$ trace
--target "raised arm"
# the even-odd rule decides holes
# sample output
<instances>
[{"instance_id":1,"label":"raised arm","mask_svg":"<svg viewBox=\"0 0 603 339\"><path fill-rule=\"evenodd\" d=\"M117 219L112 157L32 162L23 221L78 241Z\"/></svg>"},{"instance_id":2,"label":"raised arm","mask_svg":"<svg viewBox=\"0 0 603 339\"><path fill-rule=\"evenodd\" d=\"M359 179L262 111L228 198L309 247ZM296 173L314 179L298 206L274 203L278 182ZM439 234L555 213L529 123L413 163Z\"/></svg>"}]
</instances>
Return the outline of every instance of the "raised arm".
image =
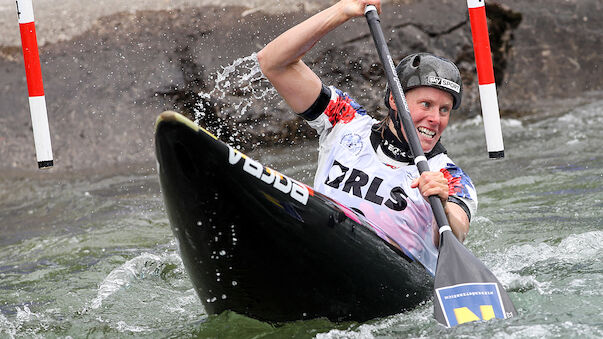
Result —
<instances>
[{"instance_id":1,"label":"raised arm","mask_svg":"<svg viewBox=\"0 0 603 339\"><path fill-rule=\"evenodd\" d=\"M342 0L334 5L320 12L283 33L258 52L257 57L263 73L295 113L302 113L311 106L319 95L321 88L321 81L318 77L301 59L322 37L332 30L353 17L362 16L366 5L373 4L380 10L380 0Z\"/></svg>"}]
</instances>

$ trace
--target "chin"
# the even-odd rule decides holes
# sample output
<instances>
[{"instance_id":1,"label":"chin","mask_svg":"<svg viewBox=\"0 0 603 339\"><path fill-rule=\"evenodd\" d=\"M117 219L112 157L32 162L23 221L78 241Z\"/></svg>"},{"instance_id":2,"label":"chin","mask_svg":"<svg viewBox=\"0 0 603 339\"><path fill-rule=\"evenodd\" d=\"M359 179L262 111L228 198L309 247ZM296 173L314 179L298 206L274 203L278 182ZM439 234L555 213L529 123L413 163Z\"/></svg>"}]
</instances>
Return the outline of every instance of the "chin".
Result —
<instances>
[{"instance_id":1,"label":"chin","mask_svg":"<svg viewBox=\"0 0 603 339\"><path fill-rule=\"evenodd\" d=\"M426 153L430 151L434 148L437 143L438 139L439 141L439 136L438 138L430 139L420 139L422 150L423 148L424 153Z\"/></svg>"},{"instance_id":2,"label":"chin","mask_svg":"<svg viewBox=\"0 0 603 339\"><path fill-rule=\"evenodd\" d=\"M435 143L431 144L432 143L428 144L421 144L422 148L424 152L424 153L428 153L429 152L435 147Z\"/></svg>"}]
</instances>

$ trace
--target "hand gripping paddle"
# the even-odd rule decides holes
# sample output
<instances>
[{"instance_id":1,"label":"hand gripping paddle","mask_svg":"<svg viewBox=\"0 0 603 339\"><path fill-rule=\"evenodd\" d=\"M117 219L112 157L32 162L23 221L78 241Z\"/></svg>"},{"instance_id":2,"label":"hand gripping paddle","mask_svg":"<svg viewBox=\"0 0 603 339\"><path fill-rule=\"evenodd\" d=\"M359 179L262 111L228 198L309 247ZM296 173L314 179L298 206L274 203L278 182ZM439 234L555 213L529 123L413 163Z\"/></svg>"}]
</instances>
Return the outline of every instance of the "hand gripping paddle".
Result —
<instances>
[{"instance_id":1,"label":"hand gripping paddle","mask_svg":"<svg viewBox=\"0 0 603 339\"><path fill-rule=\"evenodd\" d=\"M453 234L448 222L442 203L438 196L430 196L429 200L440 232L439 253L436 269L434 285L434 315L437 321L448 327L467 322L497 318L503 319L515 316L517 312L508 295L501 284L489 269L467 249L463 246ZM419 141L398 77L382 31L378 14L375 6L370 5L365 8L365 14L375 44L397 107L398 119L402 124L419 172L429 171L429 166Z\"/></svg>"}]
</instances>

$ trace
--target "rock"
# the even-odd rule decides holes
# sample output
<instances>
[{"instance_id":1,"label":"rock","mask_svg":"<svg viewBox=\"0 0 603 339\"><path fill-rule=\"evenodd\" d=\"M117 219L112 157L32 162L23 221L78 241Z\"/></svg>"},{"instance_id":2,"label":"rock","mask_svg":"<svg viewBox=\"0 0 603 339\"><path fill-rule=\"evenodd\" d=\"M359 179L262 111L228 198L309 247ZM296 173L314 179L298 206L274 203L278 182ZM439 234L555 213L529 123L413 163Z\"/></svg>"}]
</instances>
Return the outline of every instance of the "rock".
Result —
<instances>
[{"instance_id":1,"label":"rock","mask_svg":"<svg viewBox=\"0 0 603 339\"><path fill-rule=\"evenodd\" d=\"M222 138L249 148L261 141L288 143L313 132L293 114L279 99L272 96L245 107L245 113L241 114L242 104L254 99L250 93L234 87L211 94L222 68L261 49L266 43L291 26L306 18L317 10L316 0L287 13L266 14L266 7L211 7L125 12L104 16L90 24L90 29L62 40L48 42L40 48L56 168L54 171L112 166L116 164L154 163L153 124L156 116L165 109L176 109L200 119L200 123L220 134ZM578 103L602 97L602 81L597 70L603 60L599 44L603 32L602 3L597 0L539 0L529 1L508 0L504 2L489 1L487 9L500 106L503 116L561 112ZM480 113L470 28L464 2L449 0L406 0L385 4L381 19L395 62L410 52L428 51L453 59L462 71L464 86L463 106L455 115L459 117L472 117ZM304 58L324 81L347 91L378 117L383 114L382 98L385 82L382 69L364 19L359 17L328 35ZM8 45L0 47L0 100L2 107L0 118L0 168L35 168L35 155L28 109L25 79L20 47ZM265 92L270 86L256 79L257 85ZM203 110L204 115L193 115Z\"/></svg>"}]
</instances>

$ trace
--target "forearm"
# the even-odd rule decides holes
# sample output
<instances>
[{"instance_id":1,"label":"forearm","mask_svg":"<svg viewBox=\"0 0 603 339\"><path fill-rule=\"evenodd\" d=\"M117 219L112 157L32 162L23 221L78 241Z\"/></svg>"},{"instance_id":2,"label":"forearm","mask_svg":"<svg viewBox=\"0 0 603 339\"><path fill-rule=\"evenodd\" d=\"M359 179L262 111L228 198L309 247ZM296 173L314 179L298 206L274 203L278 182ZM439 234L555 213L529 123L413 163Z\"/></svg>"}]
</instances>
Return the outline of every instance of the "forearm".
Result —
<instances>
[{"instance_id":1,"label":"forearm","mask_svg":"<svg viewBox=\"0 0 603 339\"><path fill-rule=\"evenodd\" d=\"M307 19L301 23L288 30L272 41L267 45L258 53L258 57L262 70L266 76L270 76L274 72L278 72L290 67L300 62L302 57L325 35L344 22L349 19L344 13L340 2Z\"/></svg>"},{"instance_id":2,"label":"forearm","mask_svg":"<svg viewBox=\"0 0 603 339\"><path fill-rule=\"evenodd\" d=\"M300 113L309 108L319 95L321 88L321 81L318 77L301 59L323 36L351 18L360 15L363 4L361 0L346 0L341 1L311 17L282 34L262 49L257 55L259 63L263 73L287 103L295 112Z\"/></svg>"},{"instance_id":3,"label":"forearm","mask_svg":"<svg viewBox=\"0 0 603 339\"><path fill-rule=\"evenodd\" d=\"M444 204L444 208L448 221L449 225L451 228L453 233L457 238L460 242L464 242L469 230L469 219L465 211L458 205L449 201ZM433 226L433 236L434 244L439 247L440 234L439 233L439 228L437 224L434 219Z\"/></svg>"},{"instance_id":4,"label":"forearm","mask_svg":"<svg viewBox=\"0 0 603 339\"><path fill-rule=\"evenodd\" d=\"M463 242L468 234L469 228L469 219L466 213L458 204L451 202L447 202L445 205L445 209L446 215L448 219L450 227L451 227L453 232L459 241Z\"/></svg>"}]
</instances>

